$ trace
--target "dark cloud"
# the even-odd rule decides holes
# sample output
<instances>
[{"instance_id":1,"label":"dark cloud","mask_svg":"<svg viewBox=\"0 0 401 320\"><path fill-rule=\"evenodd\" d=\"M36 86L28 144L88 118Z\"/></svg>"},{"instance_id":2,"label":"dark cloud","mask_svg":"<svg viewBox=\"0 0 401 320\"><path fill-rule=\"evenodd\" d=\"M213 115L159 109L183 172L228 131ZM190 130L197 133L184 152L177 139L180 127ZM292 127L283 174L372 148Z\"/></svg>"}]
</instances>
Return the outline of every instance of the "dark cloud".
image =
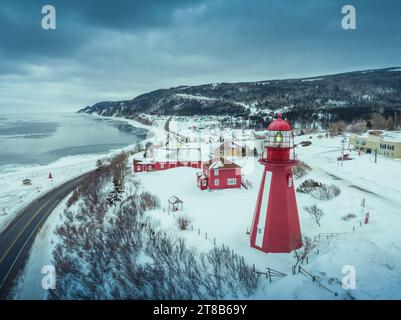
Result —
<instances>
[{"instance_id":1,"label":"dark cloud","mask_svg":"<svg viewBox=\"0 0 401 320\"><path fill-rule=\"evenodd\" d=\"M313 0L198 0L130 0L124 1L64 0L44 1L2 0L0 11L0 110L16 106L21 109L30 107L36 110L60 108L71 110L99 100L129 98L149 90L183 84L224 81L241 81L304 76L359 69L401 65L399 53L401 48L401 22L398 16L401 11L401 2L396 0L353 0L351 4L357 9L357 30L347 31L341 29L341 7L346 3L338 0L329 1ZM57 10L57 31L45 31L41 29L41 7L46 4L53 4ZM25 90L24 98L20 98L21 87Z\"/></svg>"}]
</instances>

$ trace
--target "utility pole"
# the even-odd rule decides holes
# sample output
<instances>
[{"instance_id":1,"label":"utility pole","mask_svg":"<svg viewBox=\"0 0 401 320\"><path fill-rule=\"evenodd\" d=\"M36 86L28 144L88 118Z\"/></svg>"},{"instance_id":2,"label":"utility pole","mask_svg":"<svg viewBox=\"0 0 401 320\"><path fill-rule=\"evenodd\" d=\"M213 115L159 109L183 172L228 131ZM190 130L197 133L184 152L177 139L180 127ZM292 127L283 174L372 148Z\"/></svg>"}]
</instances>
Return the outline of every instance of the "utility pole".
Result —
<instances>
[{"instance_id":1,"label":"utility pole","mask_svg":"<svg viewBox=\"0 0 401 320\"><path fill-rule=\"evenodd\" d=\"M377 147L375 150L375 163L377 163Z\"/></svg>"},{"instance_id":2,"label":"utility pole","mask_svg":"<svg viewBox=\"0 0 401 320\"><path fill-rule=\"evenodd\" d=\"M343 167L344 157L344 150L346 141L345 139L347 138L343 137L341 142L342 148L342 152L341 163L341 167Z\"/></svg>"}]
</instances>

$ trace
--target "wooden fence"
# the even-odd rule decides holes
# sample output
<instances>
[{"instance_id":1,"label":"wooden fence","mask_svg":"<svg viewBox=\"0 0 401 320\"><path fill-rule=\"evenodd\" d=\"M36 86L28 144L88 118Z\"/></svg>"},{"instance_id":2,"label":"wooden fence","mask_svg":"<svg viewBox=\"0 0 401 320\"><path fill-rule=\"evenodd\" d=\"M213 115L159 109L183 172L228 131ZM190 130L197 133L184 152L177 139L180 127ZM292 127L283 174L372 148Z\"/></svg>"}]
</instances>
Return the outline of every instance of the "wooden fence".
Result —
<instances>
[{"instance_id":1,"label":"wooden fence","mask_svg":"<svg viewBox=\"0 0 401 320\"><path fill-rule=\"evenodd\" d=\"M311 278L313 282L320 286L322 288L330 292L336 296L338 296L338 293L332 290L326 286L322 284L318 277L310 273L303 268L299 265L298 268L298 272L302 274L307 277Z\"/></svg>"}]
</instances>

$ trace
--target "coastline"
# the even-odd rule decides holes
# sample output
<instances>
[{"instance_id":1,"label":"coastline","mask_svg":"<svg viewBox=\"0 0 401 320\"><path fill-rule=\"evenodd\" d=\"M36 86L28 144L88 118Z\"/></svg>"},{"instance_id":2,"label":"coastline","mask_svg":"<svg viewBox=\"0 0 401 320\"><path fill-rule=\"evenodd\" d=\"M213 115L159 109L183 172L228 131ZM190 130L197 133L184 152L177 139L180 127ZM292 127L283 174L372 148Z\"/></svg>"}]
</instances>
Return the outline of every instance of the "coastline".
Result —
<instances>
[{"instance_id":1,"label":"coastline","mask_svg":"<svg viewBox=\"0 0 401 320\"><path fill-rule=\"evenodd\" d=\"M69 156L65 156L47 165L17 165L11 170L0 172L0 188L2 191L0 194L0 233L5 229L24 207L50 190L89 171L93 170L97 159L102 158L109 157L122 151L130 150L136 143L146 143L149 132L153 132L152 127L144 125L134 120L117 117L108 117L97 115L88 115L91 116L106 119L111 119L124 122L134 127L147 130L145 139L137 141L122 148L115 149L102 153L88 154ZM21 181L28 178L32 180L32 186L23 186ZM49 173L52 173L53 179L48 178Z\"/></svg>"}]
</instances>

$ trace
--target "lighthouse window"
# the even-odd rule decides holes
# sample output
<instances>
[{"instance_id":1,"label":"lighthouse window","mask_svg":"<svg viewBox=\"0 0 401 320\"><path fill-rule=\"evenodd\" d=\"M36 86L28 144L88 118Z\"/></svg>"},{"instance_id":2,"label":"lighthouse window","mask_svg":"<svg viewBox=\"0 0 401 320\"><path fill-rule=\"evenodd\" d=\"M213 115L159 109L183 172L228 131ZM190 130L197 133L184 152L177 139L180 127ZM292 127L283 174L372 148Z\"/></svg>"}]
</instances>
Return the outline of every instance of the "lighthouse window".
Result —
<instances>
[{"instance_id":1,"label":"lighthouse window","mask_svg":"<svg viewBox=\"0 0 401 320\"><path fill-rule=\"evenodd\" d=\"M280 131L276 133L274 138L274 142L277 143L282 143L283 141L283 136L281 132Z\"/></svg>"}]
</instances>

